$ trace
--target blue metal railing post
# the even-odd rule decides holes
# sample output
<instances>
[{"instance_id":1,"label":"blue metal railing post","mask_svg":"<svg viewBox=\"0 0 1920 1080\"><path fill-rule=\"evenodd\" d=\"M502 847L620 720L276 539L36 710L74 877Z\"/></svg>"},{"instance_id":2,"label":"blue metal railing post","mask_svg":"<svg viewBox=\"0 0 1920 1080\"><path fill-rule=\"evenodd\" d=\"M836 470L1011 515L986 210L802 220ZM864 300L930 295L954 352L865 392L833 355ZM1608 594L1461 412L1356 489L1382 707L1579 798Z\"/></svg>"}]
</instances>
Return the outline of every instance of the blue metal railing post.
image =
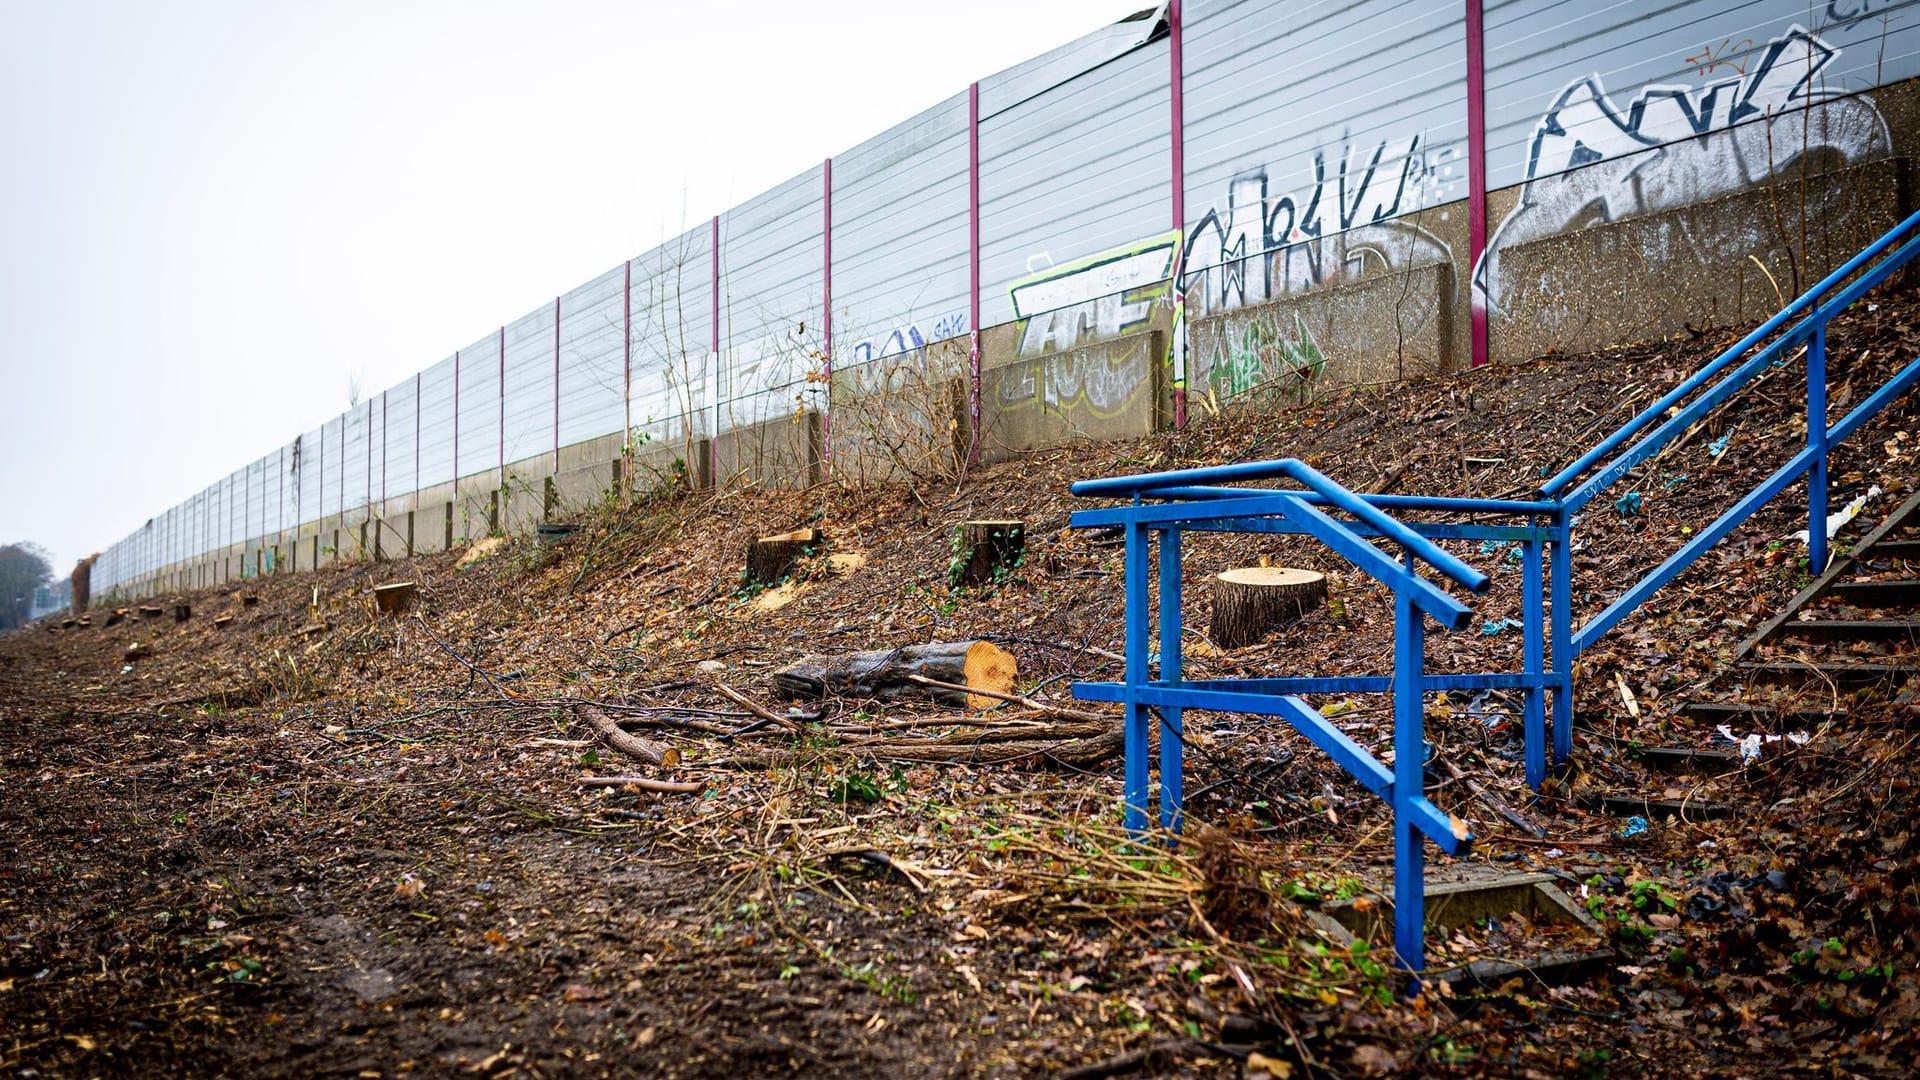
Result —
<instances>
[{"instance_id":1,"label":"blue metal railing post","mask_svg":"<svg viewBox=\"0 0 1920 1080\"><path fill-rule=\"evenodd\" d=\"M1807 436L1809 448L1815 450L1815 457L1808 475L1808 538L1809 546L1808 575L1816 578L1825 571L1828 558L1826 519L1828 508L1828 436L1826 374L1826 321L1816 324L1807 355Z\"/></svg>"},{"instance_id":2,"label":"blue metal railing post","mask_svg":"<svg viewBox=\"0 0 1920 1080\"><path fill-rule=\"evenodd\" d=\"M1149 533L1145 525L1135 522L1125 526L1125 676L1128 693L1124 703L1125 793L1123 824L1131 834L1146 830L1149 801L1149 766L1148 707L1140 702L1137 691L1148 683L1149 635L1148 579L1149 557Z\"/></svg>"},{"instance_id":3,"label":"blue metal railing post","mask_svg":"<svg viewBox=\"0 0 1920 1080\"><path fill-rule=\"evenodd\" d=\"M1168 685L1177 685L1182 677L1181 532L1176 526L1160 531L1159 554L1159 579L1160 583L1158 641L1160 659L1159 680ZM1157 708L1162 720L1160 733L1160 821L1164 828L1178 833L1183 823L1183 762L1184 744L1183 711L1179 706L1163 705Z\"/></svg>"},{"instance_id":4,"label":"blue metal railing post","mask_svg":"<svg viewBox=\"0 0 1920 1080\"><path fill-rule=\"evenodd\" d=\"M1423 796L1425 761L1423 673L1425 614L1416 608L1410 593L1395 589L1394 745L1395 755L1392 796L1395 857L1395 950L1402 964L1414 975L1409 995L1419 993L1418 972L1424 969L1424 834L1413 817L1414 800Z\"/></svg>"},{"instance_id":5,"label":"blue metal railing post","mask_svg":"<svg viewBox=\"0 0 1920 1080\"><path fill-rule=\"evenodd\" d=\"M1543 594L1544 562L1541 541L1531 537L1523 544L1523 672L1531 678L1545 675L1545 636ZM1524 765L1526 784L1537 792L1544 780L1546 769L1545 686L1535 683L1525 689L1523 723L1525 759ZM1528 523L1538 525L1538 518L1530 518Z\"/></svg>"},{"instance_id":6,"label":"blue metal railing post","mask_svg":"<svg viewBox=\"0 0 1920 1080\"><path fill-rule=\"evenodd\" d=\"M1573 719L1572 696L1572 611L1571 520L1565 510L1556 511L1553 529L1550 581L1550 651L1553 668L1552 693L1552 733L1553 763L1563 764L1571 755Z\"/></svg>"}]
</instances>

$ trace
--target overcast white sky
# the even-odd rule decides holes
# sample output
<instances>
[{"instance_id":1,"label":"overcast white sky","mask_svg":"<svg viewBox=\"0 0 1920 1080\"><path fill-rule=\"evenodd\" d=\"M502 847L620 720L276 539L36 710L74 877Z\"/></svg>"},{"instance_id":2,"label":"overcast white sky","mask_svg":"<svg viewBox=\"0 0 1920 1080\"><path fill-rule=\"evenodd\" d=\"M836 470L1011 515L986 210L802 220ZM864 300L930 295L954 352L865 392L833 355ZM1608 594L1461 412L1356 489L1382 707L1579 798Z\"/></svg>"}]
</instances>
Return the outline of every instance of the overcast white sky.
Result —
<instances>
[{"instance_id":1,"label":"overcast white sky","mask_svg":"<svg viewBox=\"0 0 1920 1080\"><path fill-rule=\"evenodd\" d=\"M351 378L373 393L694 223L756 194L990 75L1150 5L1150 0L813 0L452 2L0 0L0 543L30 539L52 550L58 574L179 500L345 409Z\"/></svg>"}]
</instances>

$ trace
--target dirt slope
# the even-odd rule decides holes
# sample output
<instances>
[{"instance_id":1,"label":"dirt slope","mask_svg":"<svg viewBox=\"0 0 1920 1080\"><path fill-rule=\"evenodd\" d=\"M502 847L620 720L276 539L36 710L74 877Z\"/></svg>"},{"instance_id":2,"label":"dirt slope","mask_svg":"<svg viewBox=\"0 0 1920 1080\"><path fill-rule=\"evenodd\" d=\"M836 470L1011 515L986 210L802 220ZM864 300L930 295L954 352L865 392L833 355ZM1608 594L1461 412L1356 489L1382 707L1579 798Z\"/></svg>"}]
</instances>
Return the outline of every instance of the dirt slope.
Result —
<instances>
[{"instance_id":1,"label":"dirt slope","mask_svg":"<svg viewBox=\"0 0 1920 1080\"><path fill-rule=\"evenodd\" d=\"M1677 712L1684 700L1726 692L1711 680L1733 645L1806 578L1785 536L1803 525L1788 493L1583 659L1576 762L1529 805L1507 702L1436 701L1429 724L1436 755L1542 823L1545 841L1520 834L1453 780L1436 784L1435 801L1473 821L1484 841L1469 860L1435 859L1436 877L1476 869L1544 869L1603 920L1624 962L1563 989L1525 981L1401 1003L1379 957L1324 944L1304 909L1385 881L1386 821L1377 804L1291 731L1227 716L1192 723L1189 787L1199 843L1144 855L1117 834L1118 761L1074 769L1035 755L989 765L954 737L1003 733L942 705L836 700L805 734L713 735L752 720L715 683L777 708L767 672L806 653L993 635L1020 658L1024 693L1065 708L1071 679L1112 676L1121 634L1118 546L1065 528L1074 478L1294 455L1355 488L1517 497L1736 336L1720 333L1334 396L1309 408L1232 410L1176 434L1026 456L940 487L657 495L583 517L583 532L550 551L525 542L462 570L457 556L342 568L191 594L194 618L23 632L0 641L0 1065L41 1075L1038 1075L1083 1064L1212 1075L1396 1072L1905 1071L1915 998L1912 686L1860 694L1848 717L1718 783L1748 809L1726 821L1660 823L1630 838L1592 799L1627 782L1638 746L1715 740ZM1791 453L1801 390L1787 371L1634 477L1636 513L1596 503L1580 527L1575 606L1590 614ZM1190 542L1189 580L1262 559L1328 571L1336 601L1257 647L1191 655L1192 676L1388 671L1391 608L1363 576L1299 540L1219 536ZM1916 298L1903 294L1833 330L1836 411L1915 354ZM1914 402L1906 401L1835 455L1836 500L1878 483L1862 527L1915 485ZM1472 629L1430 638L1431 668L1511 669L1519 635L1486 628L1518 613L1518 570L1499 553L1459 546L1497 580ZM955 592L945 581L957 522L1006 516L1028 522L1028 559L1000 586ZM828 542L775 596L738 589L748 539L811 524ZM574 711L586 699L686 755L669 771L614 759ZM1552 942L1551 927L1509 926L1434 940L1438 966ZM581 773L644 772L706 784L697 796L580 788ZM946 763L874 762L859 740L947 737ZM1353 737L1381 751L1391 736L1379 701L1341 708ZM399 620L372 613L372 585L418 581L418 607ZM1061 723L1013 707L984 722Z\"/></svg>"}]
</instances>

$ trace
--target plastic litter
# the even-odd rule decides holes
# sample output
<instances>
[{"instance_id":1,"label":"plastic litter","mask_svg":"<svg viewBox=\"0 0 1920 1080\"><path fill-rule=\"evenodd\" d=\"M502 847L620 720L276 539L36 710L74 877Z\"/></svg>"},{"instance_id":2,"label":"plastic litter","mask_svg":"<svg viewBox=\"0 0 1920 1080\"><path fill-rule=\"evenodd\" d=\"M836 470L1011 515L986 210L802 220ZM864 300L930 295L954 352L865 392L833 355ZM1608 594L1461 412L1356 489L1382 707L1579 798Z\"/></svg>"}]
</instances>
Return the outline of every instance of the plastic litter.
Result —
<instances>
[{"instance_id":1,"label":"plastic litter","mask_svg":"<svg viewBox=\"0 0 1920 1080\"><path fill-rule=\"evenodd\" d=\"M1480 627L1482 636L1496 636L1508 628L1522 626L1521 620L1509 618L1505 619L1488 620Z\"/></svg>"},{"instance_id":2,"label":"plastic litter","mask_svg":"<svg viewBox=\"0 0 1920 1080\"><path fill-rule=\"evenodd\" d=\"M1638 514L1643 501L1643 494L1637 491L1630 491L1619 498L1614 504L1616 511L1622 516L1632 516Z\"/></svg>"},{"instance_id":3,"label":"plastic litter","mask_svg":"<svg viewBox=\"0 0 1920 1080\"><path fill-rule=\"evenodd\" d=\"M1726 451L1730 442L1731 432L1720 436L1709 443L1708 448L1710 458L1717 459Z\"/></svg>"},{"instance_id":4,"label":"plastic litter","mask_svg":"<svg viewBox=\"0 0 1920 1080\"><path fill-rule=\"evenodd\" d=\"M1690 477L1686 474L1681 474L1670 478L1664 482L1663 489L1669 490L1687 481Z\"/></svg>"},{"instance_id":5,"label":"plastic litter","mask_svg":"<svg viewBox=\"0 0 1920 1080\"><path fill-rule=\"evenodd\" d=\"M1717 725L1716 731L1725 739L1737 747L1743 767L1761 759L1763 746L1784 740L1795 746L1803 746L1812 740L1810 734L1804 731L1796 731L1783 735L1756 732L1737 736L1728 724Z\"/></svg>"},{"instance_id":6,"label":"plastic litter","mask_svg":"<svg viewBox=\"0 0 1920 1080\"><path fill-rule=\"evenodd\" d=\"M1649 822L1643 817L1636 815L1630 816L1618 835L1623 838L1629 838L1646 832L1649 828Z\"/></svg>"},{"instance_id":7,"label":"plastic litter","mask_svg":"<svg viewBox=\"0 0 1920 1080\"><path fill-rule=\"evenodd\" d=\"M1826 535L1829 540L1842 528L1856 517L1870 500L1880 495L1883 490L1877 485L1872 485L1861 495L1852 500L1841 510L1828 515L1826 521ZM1810 536L1808 530L1798 530L1793 535L1793 539L1805 544L1809 542Z\"/></svg>"}]
</instances>

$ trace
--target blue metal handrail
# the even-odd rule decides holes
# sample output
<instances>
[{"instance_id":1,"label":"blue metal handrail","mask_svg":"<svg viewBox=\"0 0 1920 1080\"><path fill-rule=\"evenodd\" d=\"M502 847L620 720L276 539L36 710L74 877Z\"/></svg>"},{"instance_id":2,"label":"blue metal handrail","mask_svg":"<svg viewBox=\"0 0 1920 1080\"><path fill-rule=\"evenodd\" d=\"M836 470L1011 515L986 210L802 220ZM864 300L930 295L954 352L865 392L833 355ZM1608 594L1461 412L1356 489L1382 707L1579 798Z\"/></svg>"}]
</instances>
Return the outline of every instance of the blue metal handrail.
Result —
<instances>
[{"instance_id":1,"label":"blue metal handrail","mask_svg":"<svg viewBox=\"0 0 1920 1080\"><path fill-rule=\"evenodd\" d=\"M1471 843L1471 833L1459 819L1437 808L1425 795L1424 695L1434 688L1423 670L1426 617L1458 630L1472 618L1470 609L1417 572L1421 561L1473 592L1485 591L1491 579L1363 498L1295 459L1085 481L1072 485L1075 495L1131 498L1131 505L1074 512L1073 527L1123 527L1125 534L1125 667L1123 681L1078 683L1072 689L1077 698L1122 703L1125 710L1125 825L1132 832L1144 831L1151 800L1148 713L1161 716L1159 822L1173 831L1181 827L1185 708L1200 708L1275 716L1284 719L1393 810L1395 845L1395 947L1402 964L1415 973L1424 967L1424 842L1429 839L1447 853L1461 853ZM1392 677L1367 679L1364 692L1392 692L1394 701L1394 763L1387 767L1299 695L1339 691L1316 680L1189 680L1182 678L1181 534L1188 529L1216 531L1290 531L1311 535L1390 589L1395 597L1395 659ZM1210 489L1196 497L1186 497L1196 484L1291 478L1309 490ZM1149 602L1150 548L1157 537L1159 597L1157 619ZM1368 541L1373 534L1398 542L1404 561L1394 559ZM1160 664L1157 678L1149 667L1149 649L1156 638ZM1351 521L1334 518L1322 505L1352 515Z\"/></svg>"},{"instance_id":2,"label":"blue metal handrail","mask_svg":"<svg viewBox=\"0 0 1920 1080\"><path fill-rule=\"evenodd\" d=\"M1826 563L1827 458L1831 448L1920 382L1920 359L1911 362L1834 424L1827 421L1826 323L1920 255L1920 213L1915 213L1543 484L1538 501L1357 494L1294 459L1081 481L1074 494L1130 499L1132 505L1074 512L1073 527L1120 526L1126 533L1126 663L1123 683L1076 683L1075 696L1126 705L1126 819L1129 829L1144 829L1149 796L1147 709L1161 712L1160 822L1177 830L1182 814L1182 711L1195 707L1277 716L1293 725L1371 791L1393 805L1395 818L1395 942L1401 962L1417 972L1423 964L1423 835L1451 854L1471 842L1467 829L1424 797L1423 695L1447 690L1510 689L1522 693L1526 780L1537 791L1545 779L1548 755L1562 763L1571 755L1573 661L1587 648L1787 486L1807 475L1810 564ZM1181 673L1181 532L1186 530L1310 534L1393 591L1396 611L1394 675L1183 681ZM1802 343L1807 364L1807 445L1577 630L1572 627L1572 530L1578 511L1764 373L1797 358ZM1452 630L1468 625L1472 611L1416 570L1421 561L1474 593L1485 591L1490 578L1438 546L1438 539L1517 544L1522 572L1522 671L1428 675L1423 669L1425 616ZM1390 770L1300 698L1300 694L1393 693L1395 763ZM1158 535L1160 600L1157 623L1148 609L1149 540ZM1275 479L1291 479L1307 490L1227 486ZM1161 665L1158 678L1149 677L1149 637L1157 631ZM1369 541L1380 537L1400 544L1404 562L1394 560ZM1396 517L1387 511L1453 516L1443 522Z\"/></svg>"}]
</instances>

